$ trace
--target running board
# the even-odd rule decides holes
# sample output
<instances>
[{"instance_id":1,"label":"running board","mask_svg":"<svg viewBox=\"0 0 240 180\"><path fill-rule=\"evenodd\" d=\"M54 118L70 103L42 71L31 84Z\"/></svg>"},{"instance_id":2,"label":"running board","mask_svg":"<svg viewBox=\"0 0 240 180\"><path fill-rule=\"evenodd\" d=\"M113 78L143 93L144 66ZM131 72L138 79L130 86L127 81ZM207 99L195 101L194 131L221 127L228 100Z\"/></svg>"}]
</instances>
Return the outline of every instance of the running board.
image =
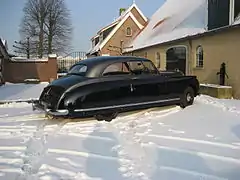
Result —
<instances>
[{"instance_id":1,"label":"running board","mask_svg":"<svg viewBox=\"0 0 240 180\"><path fill-rule=\"evenodd\" d=\"M118 108L124 108L138 106L145 105L149 105L153 104L162 103L178 101L181 99L179 98L175 98L171 99L160 100L145 102L137 103L133 103L121 105L117 105L102 107L91 108L81 109L75 109L74 112L79 113L84 112L97 111L102 110L106 110ZM66 109L57 110L53 111L50 109L46 109L37 103L33 103L33 110L38 109L45 111L47 114L55 116L65 116L69 115L69 111Z\"/></svg>"},{"instance_id":2,"label":"running board","mask_svg":"<svg viewBox=\"0 0 240 180\"><path fill-rule=\"evenodd\" d=\"M100 110L105 110L117 108L123 108L137 106L143 105L147 105L159 103L170 102L174 101L178 101L181 99L179 98L176 98L172 99L160 100L147 102L135 103L120 105L109 106L103 107L90 108L82 109L77 109L73 111L76 112L86 112Z\"/></svg>"}]
</instances>

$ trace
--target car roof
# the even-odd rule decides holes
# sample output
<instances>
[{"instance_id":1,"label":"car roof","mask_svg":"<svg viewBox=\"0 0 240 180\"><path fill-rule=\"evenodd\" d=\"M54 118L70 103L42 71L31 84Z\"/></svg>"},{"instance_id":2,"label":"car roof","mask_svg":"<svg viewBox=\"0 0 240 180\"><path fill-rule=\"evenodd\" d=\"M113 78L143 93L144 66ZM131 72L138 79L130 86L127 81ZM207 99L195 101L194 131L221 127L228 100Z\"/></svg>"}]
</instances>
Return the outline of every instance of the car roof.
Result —
<instances>
[{"instance_id":1,"label":"car roof","mask_svg":"<svg viewBox=\"0 0 240 180\"><path fill-rule=\"evenodd\" d=\"M131 56L96 56L98 57L93 57L82 60L77 63L78 64L95 65L105 63L103 64L113 63L122 62L127 60L136 61L151 61L148 59L139 57Z\"/></svg>"},{"instance_id":2,"label":"car roof","mask_svg":"<svg viewBox=\"0 0 240 180\"><path fill-rule=\"evenodd\" d=\"M140 61L151 62L151 60L144 58L132 56L96 56L98 57L93 57L86 59L82 60L78 62L74 65L72 66L79 65L83 64L89 67L86 73L86 77L98 77L102 72L105 68L111 64L115 63L119 63L129 61Z\"/></svg>"}]
</instances>

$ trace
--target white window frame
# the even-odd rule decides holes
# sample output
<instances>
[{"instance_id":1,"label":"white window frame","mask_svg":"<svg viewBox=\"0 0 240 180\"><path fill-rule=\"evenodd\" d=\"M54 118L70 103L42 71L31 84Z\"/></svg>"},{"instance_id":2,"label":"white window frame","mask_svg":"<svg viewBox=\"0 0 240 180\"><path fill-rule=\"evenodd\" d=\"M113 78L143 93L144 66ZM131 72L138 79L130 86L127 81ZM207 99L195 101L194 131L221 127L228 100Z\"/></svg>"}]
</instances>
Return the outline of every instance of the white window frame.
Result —
<instances>
[{"instance_id":1,"label":"white window frame","mask_svg":"<svg viewBox=\"0 0 240 180\"><path fill-rule=\"evenodd\" d=\"M148 58L148 52L144 52L144 58Z\"/></svg>"},{"instance_id":2,"label":"white window frame","mask_svg":"<svg viewBox=\"0 0 240 180\"><path fill-rule=\"evenodd\" d=\"M161 67L161 56L159 52L156 52L155 57L155 59L156 67L159 68Z\"/></svg>"},{"instance_id":3,"label":"white window frame","mask_svg":"<svg viewBox=\"0 0 240 180\"><path fill-rule=\"evenodd\" d=\"M131 27L127 27L126 30L126 36L132 36L132 28ZM130 29L130 34L128 34L128 30Z\"/></svg>"},{"instance_id":4,"label":"white window frame","mask_svg":"<svg viewBox=\"0 0 240 180\"><path fill-rule=\"evenodd\" d=\"M232 25L233 24L235 19L234 16L235 12L234 14L235 4L235 0L230 0L230 4L229 9L230 7L229 12L229 25Z\"/></svg>"},{"instance_id":5,"label":"white window frame","mask_svg":"<svg viewBox=\"0 0 240 180\"><path fill-rule=\"evenodd\" d=\"M199 68L203 68L204 66L204 51L202 46L200 44L198 47L197 45L196 52L196 67ZM199 54L203 53L202 54L202 55Z\"/></svg>"}]
</instances>

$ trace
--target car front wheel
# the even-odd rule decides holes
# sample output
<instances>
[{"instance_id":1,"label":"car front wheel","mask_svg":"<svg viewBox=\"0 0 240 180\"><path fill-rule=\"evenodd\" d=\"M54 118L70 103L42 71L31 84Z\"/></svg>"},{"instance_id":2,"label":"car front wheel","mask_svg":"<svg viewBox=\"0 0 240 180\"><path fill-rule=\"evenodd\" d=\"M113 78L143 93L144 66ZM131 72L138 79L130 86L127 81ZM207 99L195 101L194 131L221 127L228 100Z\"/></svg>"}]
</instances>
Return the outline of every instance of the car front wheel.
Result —
<instances>
[{"instance_id":1,"label":"car front wheel","mask_svg":"<svg viewBox=\"0 0 240 180\"><path fill-rule=\"evenodd\" d=\"M194 100L194 91L192 87L187 87L189 88L186 88L184 92L181 96L180 99L180 107L183 108L184 108L193 104Z\"/></svg>"}]
</instances>

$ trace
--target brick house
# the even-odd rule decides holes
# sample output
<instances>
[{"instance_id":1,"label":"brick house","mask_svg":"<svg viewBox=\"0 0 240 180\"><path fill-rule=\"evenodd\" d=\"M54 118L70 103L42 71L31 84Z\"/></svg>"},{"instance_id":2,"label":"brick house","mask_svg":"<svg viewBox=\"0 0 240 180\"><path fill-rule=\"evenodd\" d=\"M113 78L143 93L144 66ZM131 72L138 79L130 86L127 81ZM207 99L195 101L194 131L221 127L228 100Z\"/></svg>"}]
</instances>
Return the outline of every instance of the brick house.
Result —
<instances>
[{"instance_id":1,"label":"brick house","mask_svg":"<svg viewBox=\"0 0 240 180\"><path fill-rule=\"evenodd\" d=\"M122 12L120 8L120 16L113 22L103 28L99 30L95 36L91 38L92 46L88 53L87 54L88 57L91 56L118 55L122 55L122 49L124 45L128 43L144 28L148 21L141 11L135 3L133 3L129 8L123 11Z\"/></svg>"},{"instance_id":2,"label":"brick house","mask_svg":"<svg viewBox=\"0 0 240 180\"><path fill-rule=\"evenodd\" d=\"M216 72L219 72L220 66L223 62L226 64L226 70L229 78L226 79L226 85L233 86L233 96L236 98L240 98L240 70L239 72L240 63L239 59L240 55L240 1L238 0L181 0L169 0L164 3L153 15L144 29L134 40L126 45L130 48L124 50L124 55L130 55L146 57L154 62L160 70L173 70L178 69L188 75L196 75L200 81L200 83L213 84L219 84L219 77Z\"/></svg>"}]
</instances>

